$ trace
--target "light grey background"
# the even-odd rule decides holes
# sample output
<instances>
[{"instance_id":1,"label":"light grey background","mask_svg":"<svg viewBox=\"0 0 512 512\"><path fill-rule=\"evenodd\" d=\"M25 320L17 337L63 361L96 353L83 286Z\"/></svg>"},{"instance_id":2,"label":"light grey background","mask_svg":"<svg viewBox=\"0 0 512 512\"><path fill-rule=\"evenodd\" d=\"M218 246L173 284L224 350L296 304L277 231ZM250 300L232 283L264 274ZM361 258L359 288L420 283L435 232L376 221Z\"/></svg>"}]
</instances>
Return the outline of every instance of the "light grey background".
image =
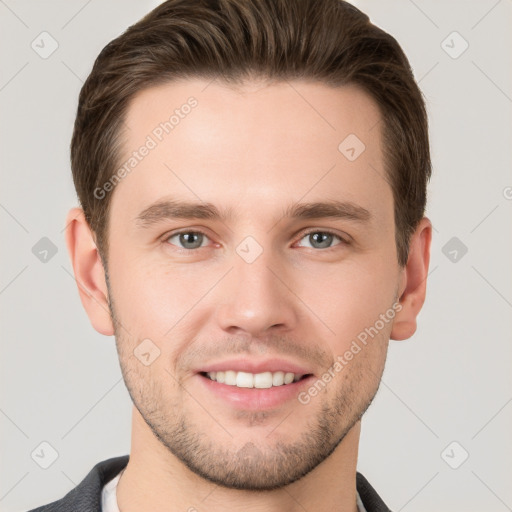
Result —
<instances>
[{"instance_id":1,"label":"light grey background","mask_svg":"<svg viewBox=\"0 0 512 512\"><path fill-rule=\"evenodd\" d=\"M434 171L427 214L435 226L427 301L419 319L419 330L410 341L392 341L381 387L363 422L358 467L394 511L512 511L512 346L511 339L512 183L510 146L512 141L511 0L428 2L424 0L353 0L374 22L395 36L407 54L428 103ZM0 208L2 260L0 267L1 344L0 445L0 511L22 511L63 497L101 460L129 453L131 401L122 381L113 337L104 337L93 330L82 308L64 242L64 219L69 208L77 204L70 171L68 150L79 90L102 46L160 2L133 0L63 0L51 2L0 0L0 116L1 172ZM46 470L35 463L43 441L58 451L58 459ZM51 240L58 252L43 263L31 250L44 236ZM51 43L44 31L57 41L58 49L45 60L31 48L32 41L48 50ZM449 466L460 464L465 450L470 456L457 470ZM456 58L464 43L455 30L470 46ZM462 256L461 243L468 249Z\"/></svg>"}]
</instances>

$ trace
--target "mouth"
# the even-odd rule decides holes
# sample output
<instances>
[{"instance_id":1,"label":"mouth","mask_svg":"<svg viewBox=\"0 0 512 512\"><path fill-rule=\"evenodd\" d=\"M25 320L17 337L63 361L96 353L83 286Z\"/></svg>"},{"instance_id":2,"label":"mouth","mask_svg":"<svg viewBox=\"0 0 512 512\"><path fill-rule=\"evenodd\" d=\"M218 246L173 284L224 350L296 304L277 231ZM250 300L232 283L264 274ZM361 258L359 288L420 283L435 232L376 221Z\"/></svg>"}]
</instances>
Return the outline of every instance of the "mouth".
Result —
<instances>
[{"instance_id":1,"label":"mouth","mask_svg":"<svg viewBox=\"0 0 512 512\"><path fill-rule=\"evenodd\" d=\"M252 373L241 371L228 370L224 371L199 372L202 376L216 382L230 386L234 386L240 388L246 388L267 389L275 387L286 386L295 383L312 376L312 374L296 374L292 372L279 371L273 372Z\"/></svg>"},{"instance_id":2,"label":"mouth","mask_svg":"<svg viewBox=\"0 0 512 512\"><path fill-rule=\"evenodd\" d=\"M221 407L229 407L237 410L256 411L277 409L298 400L299 393L313 383L315 376L311 373L297 373L281 371L268 371L256 373L251 373L246 371L224 370L202 371L196 374L204 392L208 393L214 401L220 400Z\"/></svg>"}]
</instances>

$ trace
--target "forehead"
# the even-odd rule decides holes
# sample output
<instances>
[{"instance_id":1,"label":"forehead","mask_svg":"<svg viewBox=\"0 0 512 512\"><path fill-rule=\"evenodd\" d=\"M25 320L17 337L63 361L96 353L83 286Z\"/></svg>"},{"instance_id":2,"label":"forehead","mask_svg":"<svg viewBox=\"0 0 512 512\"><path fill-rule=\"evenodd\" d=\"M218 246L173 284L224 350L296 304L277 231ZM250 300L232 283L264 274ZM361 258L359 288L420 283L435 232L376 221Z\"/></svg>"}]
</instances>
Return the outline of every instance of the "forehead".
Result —
<instances>
[{"instance_id":1,"label":"forehead","mask_svg":"<svg viewBox=\"0 0 512 512\"><path fill-rule=\"evenodd\" d=\"M202 201L230 208L240 217L271 216L282 210L283 206L299 200L315 201L321 199L344 200L359 204L385 220L392 205L391 190L385 179L381 134L382 124L378 107L368 95L354 86L332 88L320 83L294 81L271 84L253 82L234 88L224 83L197 79L169 83L146 89L136 95L127 109L122 156L118 166L124 170L114 189L111 211L124 218L132 219L147 206L162 197Z\"/></svg>"}]
</instances>

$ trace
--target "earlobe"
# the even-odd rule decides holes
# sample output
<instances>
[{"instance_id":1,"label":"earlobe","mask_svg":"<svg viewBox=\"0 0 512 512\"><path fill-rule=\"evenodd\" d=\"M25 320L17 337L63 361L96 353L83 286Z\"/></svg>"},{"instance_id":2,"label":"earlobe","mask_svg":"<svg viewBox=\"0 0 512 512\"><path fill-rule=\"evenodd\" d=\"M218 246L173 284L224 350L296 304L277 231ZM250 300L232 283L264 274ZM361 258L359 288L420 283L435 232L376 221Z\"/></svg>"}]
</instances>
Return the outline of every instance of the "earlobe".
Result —
<instances>
[{"instance_id":1,"label":"earlobe","mask_svg":"<svg viewBox=\"0 0 512 512\"><path fill-rule=\"evenodd\" d=\"M430 257L430 249L432 233L432 226L430 220L424 217L420 222L417 227L411 238L408 261L402 272L402 281L400 289L401 292L399 300L401 308L397 314L394 321L390 337L394 340L404 340L411 337L417 329L416 319L425 301L427 280Z\"/></svg>"},{"instance_id":2,"label":"earlobe","mask_svg":"<svg viewBox=\"0 0 512 512\"><path fill-rule=\"evenodd\" d=\"M109 336L114 335L114 328L108 303L108 291L105 278L105 271L92 232L81 208L72 208L67 215L66 224L66 242L79 292L80 298L92 325L99 333Z\"/></svg>"}]
</instances>

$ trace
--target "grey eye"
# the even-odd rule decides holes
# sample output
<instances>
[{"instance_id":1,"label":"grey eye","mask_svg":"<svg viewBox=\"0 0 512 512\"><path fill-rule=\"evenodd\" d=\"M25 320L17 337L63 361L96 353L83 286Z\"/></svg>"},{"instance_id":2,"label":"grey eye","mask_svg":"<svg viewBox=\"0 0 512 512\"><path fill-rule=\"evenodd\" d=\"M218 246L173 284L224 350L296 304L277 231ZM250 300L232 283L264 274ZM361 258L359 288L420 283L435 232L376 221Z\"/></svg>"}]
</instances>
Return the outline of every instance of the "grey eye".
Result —
<instances>
[{"instance_id":1,"label":"grey eye","mask_svg":"<svg viewBox=\"0 0 512 512\"><path fill-rule=\"evenodd\" d=\"M167 240L174 245L177 245L183 248L192 250L201 247L206 239L205 235L199 232L189 231L191 232L183 232L175 234L170 236ZM177 238L178 244L171 242L171 240Z\"/></svg>"},{"instance_id":2,"label":"grey eye","mask_svg":"<svg viewBox=\"0 0 512 512\"><path fill-rule=\"evenodd\" d=\"M338 245L333 243L334 239L339 239L341 244L341 239L339 236L332 233L321 231L314 231L316 232L311 232L305 235L302 240L306 239L310 243L309 247L318 249L322 249L329 248L333 245Z\"/></svg>"}]
</instances>

